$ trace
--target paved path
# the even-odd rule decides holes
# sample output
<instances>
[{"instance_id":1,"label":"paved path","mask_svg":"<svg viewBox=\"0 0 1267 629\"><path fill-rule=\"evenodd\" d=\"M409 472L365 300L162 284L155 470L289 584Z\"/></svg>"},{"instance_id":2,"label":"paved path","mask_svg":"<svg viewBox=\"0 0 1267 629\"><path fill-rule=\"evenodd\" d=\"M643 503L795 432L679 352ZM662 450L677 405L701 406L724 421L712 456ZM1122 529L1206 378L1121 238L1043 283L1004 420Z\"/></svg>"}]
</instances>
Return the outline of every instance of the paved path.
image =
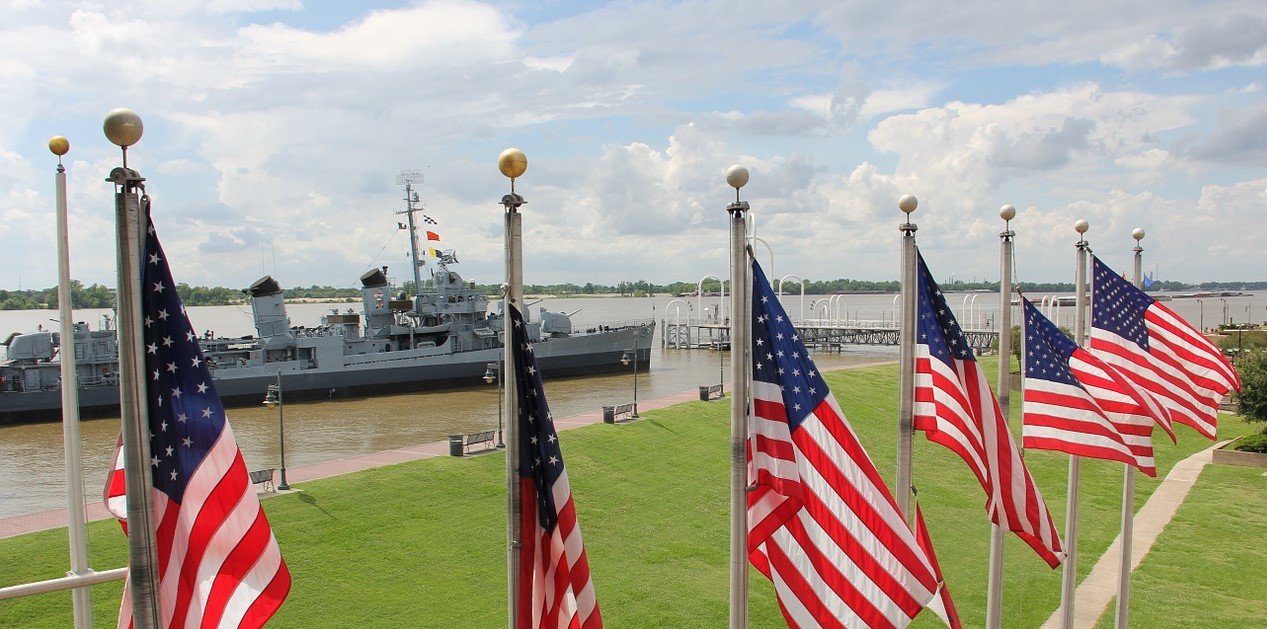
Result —
<instances>
[{"instance_id":1,"label":"paved path","mask_svg":"<svg viewBox=\"0 0 1267 629\"><path fill-rule=\"evenodd\" d=\"M1203 469L1212 459L1212 452L1226 442L1220 442L1205 450L1196 453L1176 463L1142 508L1135 514L1132 541L1132 572L1138 567L1154 543L1181 505ZM1074 613L1074 627L1080 629L1094 627L1117 596L1123 540L1119 534L1075 590ZM1058 608L1043 625L1041 629L1057 629L1060 625L1060 612Z\"/></svg>"}]
</instances>

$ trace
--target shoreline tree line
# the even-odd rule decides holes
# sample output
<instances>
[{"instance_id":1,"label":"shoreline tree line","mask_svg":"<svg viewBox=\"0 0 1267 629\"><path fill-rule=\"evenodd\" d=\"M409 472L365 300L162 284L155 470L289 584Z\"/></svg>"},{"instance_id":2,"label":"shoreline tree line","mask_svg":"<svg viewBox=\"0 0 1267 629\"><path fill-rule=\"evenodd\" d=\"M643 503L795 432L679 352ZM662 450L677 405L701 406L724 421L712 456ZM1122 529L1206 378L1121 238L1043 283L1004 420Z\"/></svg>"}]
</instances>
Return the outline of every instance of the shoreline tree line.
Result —
<instances>
[{"instance_id":1,"label":"shoreline tree line","mask_svg":"<svg viewBox=\"0 0 1267 629\"><path fill-rule=\"evenodd\" d=\"M694 295L697 288L696 282L676 282L660 284L639 280L619 282L613 285L590 283L526 284L524 289L527 294L546 294L562 296L647 296L655 294ZM840 293L867 294L896 294L900 288L899 281L878 281L847 279L805 281L805 293L818 295ZM243 290L223 287L192 286L179 282L177 291L186 306L228 305L245 303L249 300ZM57 309L57 287L40 289L0 290L0 310ZM1205 282L1194 284L1170 281L1156 281L1147 291L1267 291L1267 281L1241 282ZM85 285L78 280L72 280L71 294L74 308L110 308L114 306L114 288L99 284ZM284 288L287 298L340 301L355 301L361 296L358 287L307 286ZM1073 282L1022 282L1017 285L1025 292L1074 292ZM999 282L970 282L957 280L942 287L949 291L999 291ZM702 290L707 293L719 293L722 285L716 280L710 279L703 282ZM498 284L479 284L475 287L493 297L501 292ZM800 282L785 285L783 293L800 293ZM413 282L406 282L400 291L413 295ZM431 280L423 282L424 291L431 289Z\"/></svg>"}]
</instances>

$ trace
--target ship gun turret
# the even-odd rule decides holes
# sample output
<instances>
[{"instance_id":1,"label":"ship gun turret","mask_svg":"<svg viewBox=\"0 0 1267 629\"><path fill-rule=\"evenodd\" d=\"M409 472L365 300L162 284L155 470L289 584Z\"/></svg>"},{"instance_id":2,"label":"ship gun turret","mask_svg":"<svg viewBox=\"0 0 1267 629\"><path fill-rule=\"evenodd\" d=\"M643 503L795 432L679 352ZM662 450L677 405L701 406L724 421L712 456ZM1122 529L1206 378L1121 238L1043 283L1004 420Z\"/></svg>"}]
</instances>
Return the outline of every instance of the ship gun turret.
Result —
<instances>
[{"instance_id":1,"label":"ship gun turret","mask_svg":"<svg viewBox=\"0 0 1267 629\"><path fill-rule=\"evenodd\" d=\"M14 335L7 343L7 359L17 362L26 363L47 362L55 356L55 349L59 344L59 334L54 332L37 332L31 333Z\"/></svg>"}]
</instances>

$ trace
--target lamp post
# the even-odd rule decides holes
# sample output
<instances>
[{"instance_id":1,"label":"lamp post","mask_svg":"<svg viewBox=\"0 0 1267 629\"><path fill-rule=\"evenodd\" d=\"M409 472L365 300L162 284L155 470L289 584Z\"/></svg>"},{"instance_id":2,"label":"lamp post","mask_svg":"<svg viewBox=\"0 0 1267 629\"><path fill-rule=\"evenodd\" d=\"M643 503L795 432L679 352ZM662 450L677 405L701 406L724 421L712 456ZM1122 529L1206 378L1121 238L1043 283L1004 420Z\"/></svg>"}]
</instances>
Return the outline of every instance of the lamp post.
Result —
<instances>
[{"instance_id":1,"label":"lamp post","mask_svg":"<svg viewBox=\"0 0 1267 629\"><path fill-rule=\"evenodd\" d=\"M1220 298L1219 301L1222 302L1222 312L1223 314L1222 323L1225 327L1228 322L1228 306L1226 298Z\"/></svg>"},{"instance_id":2,"label":"lamp post","mask_svg":"<svg viewBox=\"0 0 1267 629\"><path fill-rule=\"evenodd\" d=\"M282 385L281 371L277 371L277 383L268 385L264 405L270 408L276 406L278 410L280 467L280 481L276 488L282 492L290 489L287 480L285 457L284 418L284 403Z\"/></svg>"},{"instance_id":3,"label":"lamp post","mask_svg":"<svg viewBox=\"0 0 1267 629\"><path fill-rule=\"evenodd\" d=\"M491 362L486 364L486 370L483 376L483 380L489 384L496 382L498 386L498 440L496 446L498 448L505 448L505 444L503 438L503 414L501 377L500 362Z\"/></svg>"},{"instance_id":4,"label":"lamp post","mask_svg":"<svg viewBox=\"0 0 1267 629\"><path fill-rule=\"evenodd\" d=\"M637 402L638 380L638 338L639 334L635 332L634 339L634 347L632 351L632 359L634 367L633 372L633 410L630 418L636 419L639 417ZM628 349L622 356L621 361L622 365L629 366L631 358Z\"/></svg>"},{"instance_id":5,"label":"lamp post","mask_svg":"<svg viewBox=\"0 0 1267 629\"><path fill-rule=\"evenodd\" d=\"M1197 304L1198 303L1200 311L1200 317L1199 322L1200 330L1203 334L1205 332L1204 323L1204 307L1202 299L1196 299Z\"/></svg>"}]
</instances>

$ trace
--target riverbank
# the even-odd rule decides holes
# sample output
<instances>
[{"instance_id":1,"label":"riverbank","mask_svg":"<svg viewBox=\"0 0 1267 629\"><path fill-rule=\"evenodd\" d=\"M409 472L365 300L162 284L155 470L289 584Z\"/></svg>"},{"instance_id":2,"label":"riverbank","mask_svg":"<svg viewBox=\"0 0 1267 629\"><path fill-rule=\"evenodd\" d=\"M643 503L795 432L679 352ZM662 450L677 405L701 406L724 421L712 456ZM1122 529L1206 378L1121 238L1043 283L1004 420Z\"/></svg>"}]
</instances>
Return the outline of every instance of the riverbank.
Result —
<instances>
[{"instance_id":1,"label":"riverbank","mask_svg":"<svg viewBox=\"0 0 1267 629\"><path fill-rule=\"evenodd\" d=\"M498 452L462 459L440 456L295 484L302 490L263 502L295 579L294 590L270 627L343 626L498 626L504 617L504 458ZM586 425L560 434L604 618L613 627L724 627L727 601L728 403L692 401L656 410L644 406L644 420L622 425ZM916 439L914 481L952 592L968 626L983 624L989 532L981 489L961 461L943 447ZM1234 541L1260 539L1267 531L1260 516L1240 512L1257 504L1238 492L1262 491L1261 476L1257 486L1199 482L1192 493L1202 505L1212 495L1232 522L1190 541L1203 547L1203 561L1189 563L1203 596L1261 596L1260 574L1229 583L1202 562L1235 562L1241 553ZM825 377L886 480L894 468L893 420L897 385L896 366L830 372ZM1009 535L1006 545L1004 627L1035 627L1042 623L1058 605L1060 573L1047 568L1026 545ZM1085 575L1118 532L1121 465L1083 460L1079 575ZM65 531L55 529L0 541L3 585L50 577L66 571ZM0 626L61 627L69 620L69 595L52 594L0 603ZM1066 456L1031 450L1025 457L1058 523L1063 522ZM91 565L102 570L124 565L127 549L116 524L104 520L90 525ZM752 627L782 626L768 581L752 573ZM1209 443L1184 428L1178 445L1158 444L1159 476ZM118 605L119 583L93 588L96 625L109 627ZM1176 611L1173 626L1218 626L1222 618L1216 610L1198 618ZM1220 432L1229 437L1249 431L1238 419L1224 415ZM1142 504L1156 489L1158 480L1139 477L1136 504ZM1183 596L1167 590L1169 609L1185 610ZM1169 552L1165 532L1154 553ZM939 626L923 614L916 627Z\"/></svg>"}]
</instances>

